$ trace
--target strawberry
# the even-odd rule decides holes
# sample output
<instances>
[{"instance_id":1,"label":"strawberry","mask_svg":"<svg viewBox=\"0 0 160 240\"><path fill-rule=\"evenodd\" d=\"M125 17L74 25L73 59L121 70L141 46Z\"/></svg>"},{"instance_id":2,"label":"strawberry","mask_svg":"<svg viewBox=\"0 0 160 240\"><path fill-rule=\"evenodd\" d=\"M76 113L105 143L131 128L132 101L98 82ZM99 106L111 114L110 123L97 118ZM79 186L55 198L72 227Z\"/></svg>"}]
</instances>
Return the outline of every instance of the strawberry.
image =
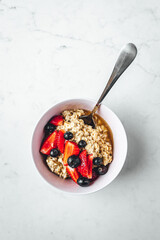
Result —
<instances>
[{"instance_id":1,"label":"strawberry","mask_svg":"<svg viewBox=\"0 0 160 240\"><path fill-rule=\"evenodd\" d=\"M76 168L72 168L68 166L67 165L66 169L68 173L74 182L77 183L77 181L80 176L80 175L77 170Z\"/></svg>"},{"instance_id":2,"label":"strawberry","mask_svg":"<svg viewBox=\"0 0 160 240\"><path fill-rule=\"evenodd\" d=\"M40 152L44 154L49 155L51 150L52 149L57 147L57 136L58 132L56 131L55 131L50 135L49 136L44 142L42 145L41 150L40 148Z\"/></svg>"},{"instance_id":3,"label":"strawberry","mask_svg":"<svg viewBox=\"0 0 160 240\"><path fill-rule=\"evenodd\" d=\"M87 157L88 163L88 178L91 179L92 179L92 173L93 159L93 154L89 154Z\"/></svg>"},{"instance_id":4,"label":"strawberry","mask_svg":"<svg viewBox=\"0 0 160 240\"><path fill-rule=\"evenodd\" d=\"M81 159L81 163L78 167L78 170L80 174L84 177L88 177L88 163L87 156L87 152L88 151L84 150L80 153L79 158Z\"/></svg>"},{"instance_id":5,"label":"strawberry","mask_svg":"<svg viewBox=\"0 0 160 240\"><path fill-rule=\"evenodd\" d=\"M59 126L63 124L63 119L62 115L59 115L55 116L51 119L49 123L50 123L56 126Z\"/></svg>"},{"instance_id":6,"label":"strawberry","mask_svg":"<svg viewBox=\"0 0 160 240\"><path fill-rule=\"evenodd\" d=\"M57 146L61 153L64 153L64 142L65 144L64 132L65 131L61 130L58 132L57 139Z\"/></svg>"},{"instance_id":7,"label":"strawberry","mask_svg":"<svg viewBox=\"0 0 160 240\"><path fill-rule=\"evenodd\" d=\"M64 166L65 166L69 165L67 163L67 159L72 155L78 155L80 151L78 146L75 142L67 141L66 140L64 152L63 162Z\"/></svg>"}]
</instances>

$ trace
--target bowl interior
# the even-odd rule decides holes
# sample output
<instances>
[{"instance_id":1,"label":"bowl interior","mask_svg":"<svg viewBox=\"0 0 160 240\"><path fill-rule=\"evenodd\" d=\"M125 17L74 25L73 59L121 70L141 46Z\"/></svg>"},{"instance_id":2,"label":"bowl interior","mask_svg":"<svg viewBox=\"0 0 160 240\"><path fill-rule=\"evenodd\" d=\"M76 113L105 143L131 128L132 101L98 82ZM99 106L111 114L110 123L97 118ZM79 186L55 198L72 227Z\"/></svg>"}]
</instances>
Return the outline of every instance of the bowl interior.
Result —
<instances>
[{"instance_id":1,"label":"bowl interior","mask_svg":"<svg viewBox=\"0 0 160 240\"><path fill-rule=\"evenodd\" d=\"M44 114L38 123L36 127L33 135L32 144L32 148L33 158L36 166L41 175L52 185L56 188L63 191L73 193L77 193L82 194L94 192L106 186L117 176L121 169L125 161L126 156L127 152L127 140L125 131L122 124L116 115L109 109L105 105L101 105L97 113L108 123L112 131L113 135L114 146L113 161L110 165L107 174L101 176L91 185L89 187L83 188L79 186L69 179L67 180L62 179L51 172L49 170L44 162L42 157L39 151L41 143L43 136L43 129L45 125L52 116L60 113L64 110L69 109L81 109L92 110L96 102L90 100L76 99L72 99L59 103L54 106Z\"/></svg>"}]
</instances>

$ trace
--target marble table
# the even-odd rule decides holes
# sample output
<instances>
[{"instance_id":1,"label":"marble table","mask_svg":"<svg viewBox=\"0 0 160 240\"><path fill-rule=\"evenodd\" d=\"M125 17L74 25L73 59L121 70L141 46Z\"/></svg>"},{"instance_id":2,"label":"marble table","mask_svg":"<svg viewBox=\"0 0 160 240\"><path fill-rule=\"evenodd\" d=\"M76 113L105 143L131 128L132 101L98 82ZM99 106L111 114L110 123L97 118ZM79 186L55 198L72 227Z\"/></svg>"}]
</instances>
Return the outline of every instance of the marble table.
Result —
<instances>
[{"instance_id":1,"label":"marble table","mask_svg":"<svg viewBox=\"0 0 160 240\"><path fill-rule=\"evenodd\" d=\"M160 118L160 2L156 0L120 0L86 0L45 0L0 0L0 240L26 240L30 239L39 240L45 239L50 240L99 239L140 240L160 239ZM104 87L117 57L120 48L127 42L132 42L136 44L138 49L138 55L135 61L116 84L104 102L110 108L117 114L123 123L127 132L129 147L127 159L122 171L113 183L97 193L77 197L56 191L41 178L34 165L31 153L31 139L35 125L44 112L57 102L68 98L86 98L97 99Z\"/></svg>"}]
</instances>

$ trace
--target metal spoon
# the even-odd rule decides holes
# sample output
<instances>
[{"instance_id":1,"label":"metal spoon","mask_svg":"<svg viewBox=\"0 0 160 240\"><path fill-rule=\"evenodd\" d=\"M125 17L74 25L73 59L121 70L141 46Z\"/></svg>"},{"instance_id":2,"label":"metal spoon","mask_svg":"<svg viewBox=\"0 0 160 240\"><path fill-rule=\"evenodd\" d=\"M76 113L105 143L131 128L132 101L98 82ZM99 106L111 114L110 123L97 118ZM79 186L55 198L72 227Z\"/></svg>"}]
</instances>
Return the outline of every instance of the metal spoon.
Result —
<instances>
[{"instance_id":1,"label":"metal spoon","mask_svg":"<svg viewBox=\"0 0 160 240\"><path fill-rule=\"evenodd\" d=\"M127 68L132 62L135 58L137 54L137 50L136 46L132 43L128 43L121 49L120 54L115 65L112 73L105 88L100 97L94 108L90 114L88 115L80 116L80 119L83 119L84 123L88 125L91 125L94 129L96 125L93 118L94 113L97 111L100 105L105 97L111 89L115 83L121 75Z\"/></svg>"}]
</instances>

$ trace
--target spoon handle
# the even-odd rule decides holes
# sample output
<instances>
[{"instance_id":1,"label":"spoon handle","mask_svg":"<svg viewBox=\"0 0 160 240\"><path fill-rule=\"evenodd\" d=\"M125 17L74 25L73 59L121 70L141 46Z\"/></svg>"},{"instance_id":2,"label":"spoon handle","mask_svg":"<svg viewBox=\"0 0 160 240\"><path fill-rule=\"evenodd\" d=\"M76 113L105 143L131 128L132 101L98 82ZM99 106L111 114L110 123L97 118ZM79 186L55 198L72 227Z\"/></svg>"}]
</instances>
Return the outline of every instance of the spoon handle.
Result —
<instances>
[{"instance_id":1,"label":"spoon handle","mask_svg":"<svg viewBox=\"0 0 160 240\"><path fill-rule=\"evenodd\" d=\"M92 112L92 114L96 112L99 106L105 97L111 89L115 83L121 75L127 68L132 62L135 58L137 54L137 50L136 46L132 43L128 43L121 49L120 54L115 65L112 73L105 88L100 97L97 103Z\"/></svg>"}]
</instances>

